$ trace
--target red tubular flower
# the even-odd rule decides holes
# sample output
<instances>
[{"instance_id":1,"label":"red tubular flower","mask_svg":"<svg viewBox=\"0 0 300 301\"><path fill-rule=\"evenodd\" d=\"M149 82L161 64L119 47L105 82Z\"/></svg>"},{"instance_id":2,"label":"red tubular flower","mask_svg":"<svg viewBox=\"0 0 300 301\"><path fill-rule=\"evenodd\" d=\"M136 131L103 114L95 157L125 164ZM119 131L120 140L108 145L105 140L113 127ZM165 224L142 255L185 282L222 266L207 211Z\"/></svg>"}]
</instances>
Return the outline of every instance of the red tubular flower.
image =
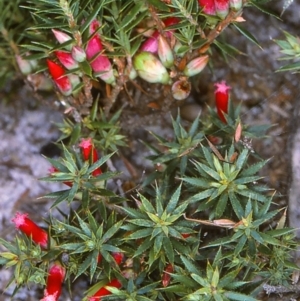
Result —
<instances>
[{"instance_id":1,"label":"red tubular flower","mask_svg":"<svg viewBox=\"0 0 300 301\"><path fill-rule=\"evenodd\" d=\"M168 273L172 273L174 270L174 268L172 264L168 264L166 268L163 273L162 279L162 283L163 287L167 287L169 284L171 279L171 275Z\"/></svg>"},{"instance_id":2,"label":"red tubular flower","mask_svg":"<svg viewBox=\"0 0 300 301\"><path fill-rule=\"evenodd\" d=\"M216 87L215 92L215 97L217 112L219 116L219 117L223 123L226 123L226 120L224 114L225 112L227 115L228 110L229 94L229 90L232 88L229 86L227 86L225 81L221 81L220 83L215 83L214 86Z\"/></svg>"},{"instance_id":3,"label":"red tubular flower","mask_svg":"<svg viewBox=\"0 0 300 301\"><path fill-rule=\"evenodd\" d=\"M56 263L50 267L47 280L46 288L44 292L44 298L39 301L57 301L61 293L62 288L62 284L64 280L65 274L65 270L60 264Z\"/></svg>"},{"instance_id":4,"label":"red tubular flower","mask_svg":"<svg viewBox=\"0 0 300 301\"><path fill-rule=\"evenodd\" d=\"M66 69L70 70L78 68L78 64L73 58L71 54L71 53L64 51L55 51L56 56L60 62Z\"/></svg>"},{"instance_id":5,"label":"red tubular flower","mask_svg":"<svg viewBox=\"0 0 300 301\"><path fill-rule=\"evenodd\" d=\"M106 296L112 294L108 289L105 288L108 286L118 288L118 289L122 287L121 283L116 279L114 279L105 286L99 289L93 296L89 297L88 296L89 301L100 301L101 299L101 297Z\"/></svg>"},{"instance_id":6,"label":"red tubular flower","mask_svg":"<svg viewBox=\"0 0 300 301\"><path fill-rule=\"evenodd\" d=\"M124 258L124 254L121 252L114 252L116 253L112 253L112 255L114 259L118 266L119 265L122 263L122 262Z\"/></svg>"},{"instance_id":7,"label":"red tubular flower","mask_svg":"<svg viewBox=\"0 0 300 301\"><path fill-rule=\"evenodd\" d=\"M17 212L15 216L12 220L13 221L17 229L21 230L26 236L31 237L33 242L34 241L37 245L38 243L43 249L47 248L48 240L48 235L46 231L41 228L30 219L28 218L28 214L24 214Z\"/></svg>"},{"instance_id":8,"label":"red tubular flower","mask_svg":"<svg viewBox=\"0 0 300 301\"><path fill-rule=\"evenodd\" d=\"M97 152L93 145L92 140L92 138L88 138L86 139L82 139L81 144L80 142L79 146L82 150L82 154L85 161L88 161L90 158L91 156L91 162L94 163L99 159L98 156ZM102 172L100 168L100 167L95 170L92 173L93 176L97 176L103 173Z\"/></svg>"},{"instance_id":9,"label":"red tubular flower","mask_svg":"<svg viewBox=\"0 0 300 301\"><path fill-rule=\"evenodd\" d=\"M191 236L192 235L188 233L184 233L182 234L181 234L184 239L185 239Z\"/></svg>"},{"instance_id":10,"label":"red tubular flower","mask_svg":"<svg viewBox=\"0 0 300 301\"><path fill-rule=\"evenodd\" d=\"M203 12L208 15L216 15L216 11L215 2L214 0L198 0L199 6L203 8Z\"/></svg>"},{"instance_id":11,"label":"red tubular flower","mask_svg":"<svg viewBox=\"0 0 300 301\"><path fill-rule=\"evenodd\" d=\"M56 85L62 94L66 96L70 95L72 92L72 86L68 76L65 75L65 71L63 67L52 61L48 59L47 58L47 63L49 71L50 74Z\"/></svg>"}]
</instances>

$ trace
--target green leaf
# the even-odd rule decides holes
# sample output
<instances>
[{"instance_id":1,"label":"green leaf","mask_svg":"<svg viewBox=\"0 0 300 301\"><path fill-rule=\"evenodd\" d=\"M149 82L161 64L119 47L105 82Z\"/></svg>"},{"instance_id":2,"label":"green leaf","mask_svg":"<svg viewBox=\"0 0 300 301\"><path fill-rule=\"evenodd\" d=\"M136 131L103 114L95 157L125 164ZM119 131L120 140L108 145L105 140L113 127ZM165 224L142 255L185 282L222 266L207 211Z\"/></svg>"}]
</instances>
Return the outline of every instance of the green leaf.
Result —
<instances>
[{"instance_id":1,"label":"green leaf","mask_svg":"<svg viewBox=\"0 0 300 301\"><path fill-rule=\"evenodd\" d=\"M133 258L134 257L136 257L142 254L148 249L152 246L153 243L152 242L149 236L148 238L146 238L144 242L140 245L134 254Z\"/></svg>"},{"instance_id":2,"label":"green leaf","mask_svg":"<svg viewBox=\"0 0 300 301\"><path fill-rule=\"evenodd\" d=\"M232 208L233 208L235 213L240 220L243 216L244 211L242 207L240 202L236 196L232 191L229 191L229 198L231 202Z\"/></svg>"},{"instance_id":3,"label":"green leaf","mask_svg":"<svg viewBox=\"0 0 300 301\"><path fill-rule=\"evenodd\" d=\"M74 212L77 217L78 220L81 228L84 234L87 236L91 237L92 235L91 229L88 226L79 216L76 212Z\"/></svg>"},{"instance_id":4,"label":"green leaf","mask_svg":"<svg viewBox=\"0 0 300 301\"><path fill-rule=\"evenodd\" d=\"M226 193L222 193L220 197L217 204L215 211L215 216L217 217L221 217L223 214L227 205L228 199L228 194Z\"/></svg>"},{"instance_id":5,"label":"green leaf","mask_svg":"<svg viewBox=\"0 0 300 301\"><path fill-rule=\"evenodd\" d=\"M258 300L254 298L250 296L249 296L239 293L228 291L230 292L225 292L224 295L226 297L230 299L230 300L243 301L256 301Z\"/></svg>"},{"instance_id":6,"label":"green leaf","mask_svg":"<svg viewBox=\"0 0 300 301\"><path fill-rule=\"evenodd\" d=\"M186 178L181 178L181 180L190 184L191 185L203 188L205 188L209 187L211 182L202 178L198 178L184 177Z\"/></svg>"},{"instance_id":7,"label":"green leaf","mask_svg":"<svg viewBox=\"0 0 300 301\"><path fill-rule=\"evenodd\" d=\"M264 244L268 243L268 244L280 246L282 245L281 241L280 241L269 235L265 233L260 232L260 236L261 236L264 242Z\"/></svg>"},{"instance_id":8,"label":"green leaf","mask_svg":"<svg viewBox=\"0 0 300 301\"><path fill-rule=\"evenodd\" d=\"M106 232L103 236L101 240L102 242L106 242L108 240L119 230L123 223L123 220L121 220L116 223L108 230Z\"/></svg>"},{"instance_id":9,"label":"green leaf","mask_svg":"<svg viewBox=\"0 0 300 301\"><path fill-rule=\"evenodd\" d=\"M163 247L165 251L166 257L168 258L169 262L169 263L174 264L174 249L170 239L167 237L166 236L163 240Z\"/></svg>"},{"instance_id":10,"label":"green leaf","mask_svg":"<svg viewBox=\"0 0 300 301\"><path fill-rule=\"evenodd\" d=\"M149 203L148 199L143 196L144 195L139 194L141 202L142 202L142 207L144 208L140 208L149 215L149 213L156 214L156 212L154 208L150 202Z\"/></svg>"},{"instance_id":11,"label":"green leaf","mask_svg":"<svg viewBox=\"0 0 300 301\"><path fill-rule=\"evenodd\" d=\"M288 64L279 68L276 72L291 71L299 71L300 69L300 62L296 62L294 63Z\"/></svg>"},{"instance_id":12,"label":"green leaf","mask_svg":"<svg viewBox=\"0 0 300 301\"><path fill-rule=\"evenodd\" d=\"M181 183L174 193L171 198L167 205L165 210L166 210L167 213L171 214L175 209L179 200L180 195L181 191Z\"/></svg>"},{"instance_id":13,"label":"green leaf","mask_svg":"<svg viewBox=\"0 0 300 301\"><path fill-rule=\"evenodd\" d=\"M196 274L192 273L191 276L194 280L202 286L205 287L209 287L210 285L210 284L207 280Z\"/></svg>"},{"instance_id":14,"label":"green leaf","mask_svg":"<svg viewBox=\"0 0 300 301\"><path fill-rule=\"evenodd\" d=\"M213 157L212 153L210 151L206 146L205 148L202 144L202 150L207 163L208 163L211 168L214 168Z\"/></svg>"},{"instance_id":15,"label":"green leaf","mask_svg":"<svg viewBox=\"0 0 300 301\"><path fill-rule=\"evenodd\" d=\"M251 176L255 174L260 171L269 160L264 160L262 161L257 163L241 171L240 176L240 177L244 177Z\"/></svg>"},{"instance_id":16,"label":"green leaf","mask_svg":"<svg viewBox=\"0 0 300 301\"><path fill-rule=\"evenodd\" d=\"M296 229L292 228L282 228L284 229L280 229L270 230L265 233L268 235L274 237L282 236L296 231Z\"/></svg>"},{"instance_id":17,"label":"green leaf","mask_svg":"<svg viewBox=\"0 0 300 301\"><path fill-rule=\"evenodd\" d=\"M241 153L240 153L236 162L237 169L240 170L241 170L245 163L248 157L248 153L249 153L248 149L243 149Z\"/></svg>"},{"instance_id":18,"label":"green leaf","mask_svg":"<svg viewBox=\"0 0 300 301\"><path fill-rule=\"evenodd\" d=\"M152 229L148 229L150 228L146 229L141 229L136 231L128 236L127 235L124 239L126 240L131 239L135 239L135 240L146 237L150 236L152 232Z\"/></svg>"},{"instance_id":19,"label":"green leaf","mask_svg":"<svg viewBox=\"0 0 300 301\"><path fill-rule=\"evenodd\" d=\"M66 190L59 191L45 195L45 198L57 198L53 204L52 203L51 209L55 207L59 204L67 199L70 193L70 189Z\"/></svg>"},{"instance_id":20,"label":"green leaf","mask_svg":"<svg viewBox=\"0 0 300 301\"><path fill-rule=\"evenodd\" d=\"M148 2L160 11L165 11L169 12L170 10L170 9L163 1L159 0L147 0L147 2Z\"/></svg>"},{"instance_id":21,"label":"green leaf","mask_svg":"<svg viewBox=\"0 0 300 301\"><path fill-rule=\"evenodd\" d=\"M220 274L219 273L218 267L217 266L213 274L211 281L211 285L214 287L218 287L219 279Z\"/></svg>"},{"instance_id":22,"label":"green leaf","mask_svg":"<svg viewBox=\"0 0 300 301\"><path fill-rule=\"evenodd\" d=\"M63 244L59 247L66 250L75 251L80 247L84 246L83 243L67 243Z\"/></svg>"},{"instance_id":23,"label":"green leaf","mask_svg":"<svg viewBox=\"0 0 300 301\"><path fill-rule=\"evenodd\" d=\"M138 1L140 2L132 2L135 3L134 7L131 7L130 11L126 14L121 23L119 24L119 28L122 29L123 29L131 22L136 18L138 14L141 10L141 8L145 5L143 1Z\"/></svg>"},{"instance_id":24,"label":"green leaf","mask_svg":"<svg viewBox=\"0 0 300 301\"><path fill-rule=\"evenodd\" d=\"M109 160L111 156L112 156L116 153L114 151L113 153L106 155L102 157L98 160L92 165L91 166L88 170L88 171L86 172L91 173L98 168L102 166L105 162ZM101 176L100 174L99 178Z\"/></svg>"},{"instance_id":25,"label":"green leaf","mask_svg":"<svg viewBox=\"0 0 300 301\"><path fill-rule=\"evenodd\" d=\"M187 201L190 203L194 203L196 202L207 198L210 197L215 190L215 188L210 188L212 189L208 189L194 195L190 197Z\"/></svg>"},{"instance_id":26,"label":"green leaf","mask_svg":"<svg viewBox=\"0 0 300 301\"><path fill-rule=\"evenodd\" d=\"M247 30L238 24L236 23L232 23L233 26L243 35L248 39L255 44L262 50L262 48L259 44L259 43L253 35Z\"/></svg>"},{"instance_id":27,"label":"green leaf","mask_svg":"<svg viewBox=\"0 0 300 301\"><path fill-rule=\"evenodd\" d=\"M211 177L216 180L219 181L221 180L221 178L219 174L217 172L206 165L201 163L197 163L198 166L202 168L201 169Z\"/></svg>"},{"instance_id":28,"label":"green leaf","mask_svg":"<svg viewBox=\"0 0 300 301\"><path fill-rule=\"evenodd\" d=\"M195 266L194 263L193 263L183 255L180 255L180 258L182 262L183 263L185 268L189 273L193 273L195 274L199 273L199 271L198 267Z\"/></svg>"},{"instance_id":29,"label":"green leaf","mask_svg":"<svg viewBox=\"0 0 300 301\"><path fill-rule=\"evenodd\" d=\"M93 256L94 256L94 252L93 252L91 253L90 253L84 261L79 265L77 274L76 275L75 279L77 278L88 269L91 264Z\"/></svg>"},{"instance_id":30,"label":"green leaf","mask_svg":"<svg viewBox=\"0 0 300 301\"><path fill-rule=\"evenodd\" d=\"M151 221L144 219L130 219L132 220L128 220L128 222L142 227L151 227L151 228L155 226L155 223L152 221Z\"/></svg>"},{"instance_id":31,"label":"green leaf","mask_svg":"<svg viewBox=\"0 0 300 301\"><path fill-rule=\"evenodd\" d=\"M252 238L258 242L262 244L264 244L264 241L260 234L261 233L256 232L258 231L252 230L250 232Z\"/></svg>"}]
</instances>

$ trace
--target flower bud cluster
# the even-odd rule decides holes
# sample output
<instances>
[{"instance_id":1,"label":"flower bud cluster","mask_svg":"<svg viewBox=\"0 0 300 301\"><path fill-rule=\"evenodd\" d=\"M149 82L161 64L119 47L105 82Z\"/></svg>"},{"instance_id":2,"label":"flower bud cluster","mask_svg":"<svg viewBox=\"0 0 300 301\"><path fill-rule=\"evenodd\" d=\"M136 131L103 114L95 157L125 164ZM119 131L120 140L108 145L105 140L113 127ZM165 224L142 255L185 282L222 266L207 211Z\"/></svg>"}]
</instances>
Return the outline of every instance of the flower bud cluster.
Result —
<instances>
[{"instance_id":1,"label":"flower bud cluster","mask_svg":"<svg viewBox=\"0 0 300 301\"><path fill-rule=\"evenodd\" d=\"M140 47L140 52L134 57L133 64L135 69L140 77L149 83L153 83L172 84L171 91L174 99L179 100L187 98L191 90L191 86L187 78L195 75L201 72L207 64L209 59L208 55L201 56L192 60L187 64L182 72L183 78L178 80L173 83L168 69L174 72L176 55L176 49L180 48L180 43L176 39L174 35L174 30L166 30L163 35L156 30ZM170 17L163 21L164 25L168 26L177 24L181 21L175 17Z\"/></svg>"},{"instance_id":2,"label":"flower bud cluster","mask_svg":"<svg viewBox=\"0 0 300 301\"><path fill-rule=\"evenodd\" d=\"M229 11L230 8L236 11L240 10L241 9L243 4L242 0L198 0L199 5L202 9L205 14L210 15L216 15L222 19L224 19L228 15Z\"/></svg>"},{"instance_id":3,"label":"flower bud cluster","mask_svg":"<svg viewBox=\"0 0 300 301\"><path fill-rule=\"evenodd\" d=\"M100 26L98 21L94 20L90 25L89 32L90 37L89 38L85 49L77 45L73 45L71 36L63 32L53 29L52 31L57 41L61 44L66 44L63 50L53 51L56 57L58 62L48 59L47 62L49 72L54 82L58 89L63 95L68 96L72 94L75 88L80 82L78 75L74 74L80 69L82 63L87 62L93 72L95 77L98 77L108 84L115 85L115 78L112 66L110 61L104 52L100 35L97 31Z\"/></svg>"}]
</instances>

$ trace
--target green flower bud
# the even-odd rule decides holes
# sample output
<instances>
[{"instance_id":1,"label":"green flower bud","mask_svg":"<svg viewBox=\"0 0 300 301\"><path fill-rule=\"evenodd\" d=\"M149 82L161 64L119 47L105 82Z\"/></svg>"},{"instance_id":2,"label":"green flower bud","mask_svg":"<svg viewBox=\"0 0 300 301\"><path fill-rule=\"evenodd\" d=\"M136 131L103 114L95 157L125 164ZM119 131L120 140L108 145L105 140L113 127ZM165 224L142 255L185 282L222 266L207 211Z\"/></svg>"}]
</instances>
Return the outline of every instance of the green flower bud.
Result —
<instances>
[{"instance_id":1,"label":"green flower bud","mask_svg":"<svg viewBox=\"0 0 300 301\"><path fill-rule=\"evenodd\" d=\"M140 52L140 53L136 55L133 61L133 64L135 69L140 77L146 81L150 83L157 83L168 84L170 80L170 78L168 73L166 69L158 59L152 53L146 52Z\"/></svg>"},{"instance_id":2,"label":"green flower bud","mask_svg":"<svg viewBox=\"0 0 300 301\"><path fill-rule=\"evenodd\" d=\"M208 62L209 58L209 56L208 55L204 55L194 59L187 64L183 72L184 74L185 75L189 77L196 75L202 71L206 66Z\"/></svg>"}]
</instances>

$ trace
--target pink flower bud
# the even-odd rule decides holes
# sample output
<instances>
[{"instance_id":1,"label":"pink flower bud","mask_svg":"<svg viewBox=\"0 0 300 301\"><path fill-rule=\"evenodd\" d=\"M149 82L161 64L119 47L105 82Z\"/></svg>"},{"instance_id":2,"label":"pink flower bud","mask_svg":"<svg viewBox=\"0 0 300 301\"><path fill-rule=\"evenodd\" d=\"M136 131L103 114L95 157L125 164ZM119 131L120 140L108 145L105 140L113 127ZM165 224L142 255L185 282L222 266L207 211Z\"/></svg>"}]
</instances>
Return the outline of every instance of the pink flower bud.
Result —
<instances>
[{"instance_id":1,"label":"pink flower bud","mask_svg":"<svg viewBox=\"0 0 300 301\"><path fill-rule=\"evenodd\" d=\"M72 49L71 54L73 59L78 62L82 62L86 60L86 54L84 50L80 47L78 46L74 46Z\"/></svg>"},{"instance_id":2,"label":"pink flower bud","mask_svg":"<svg viewBox=\"0 0 300 301\"><path fill-rule=\"evenodd\" d=\"M173 84L171 89L172 93L172 96L177 100L181 100L186 99L189 95L191 91L191 84L186 80L178 80Z\"/></svg>"},{"instance_id":3,"label":"pink flower bud","mask_svg":"<svg viewBox=\"0 0 300 301\"><path fill-rule=\"evenodd\" d=\"M216 15L215 1L213 0L198 0L199 5L202 9L203 7L203 12L208 15Z\"/></svg>"},{"instance_id":4,"label":"pink flower bud","mask_svg":"<svg viewBox=\"0 0 300 301\"><path fill-rule=\"evenodd\" d=\"M86 50L87 59L90 60L90 64L92 69L95 73L95 76L99 77L104 81L109 84L113 84L115 83L115 79L110 61L109 60L105 55L101 54L102 49L103 49L101 40L99 36L100 35L96 35L91 39L90 39L87 45Z\"/></svg>"},{"instance_id":5,"label":"pink flower bud","mask_svg":"<svg viewBox=\"0 0 300 301\"><path fill-rule=\"evenodd\" d=\"M49 72L56 85L62 94L66 96L70 95L72 92L72 86L70 81L67 75L65 75L65 70L59 65L52 61L48 59L47 58L47 63Z\"/></svg>"},{"instance_id":6,"label":"pink flower bud","mask_svg":"<svg viewBox=\"0 0 300 301\"><path fill-rule=\"evenodd\" d=\"M61 293L62 288L62 284L64 280L65 274L65 270L60 264L56 263L51 266L49 270L46 286L46 288L44 292L44 298L39 301L57 301Z\"/></svg>"},{"instance_id":7,"label":"pink flower bud","mask_svg":"<svg viewBox=\"0 0 300 301\"><path fill-rule=\"evenodd\" d=\"M202 71L206 66L209 60L209 56L208 55L204 55L194 59L187 64L183 72L184 74L185 75L189 77L196 75Z\"/></svg>"},{"instance_id":8,"label":"pink flower bud","mask_svg":"<svg viewBox=\"0 0 300 301\"><path fill-rule=\"evenodd\" d=\"M55 51L55 54L58 59L63 66L67 69L70 70L78 68L78 64L73 58L71 54L71 53L63 51Z\"/></svg>"},{"instance_id":9,"label":"pink flower bud","mask_svg":"<svg viewBox=\"0 0 300 301\"><path fill-rule=\"evenodd\" d=\"M150 37L141 45L140 50L156 54L158 50L158 36L160 35L158 31L155 31L152 35L151 37Z\"/></svg>"},{"instance_id":10,"label":"pink flower bud","mask_svg":"<svg viewBox=\"0 0 300 301\"><path fill-rule=\"evenodd\" d=\"M32 71L32 65L31 65L29 60L27 60L23 59L20 55L16 55L16 61L19 68L19 69L23 75L27 75L31 73Z\"/></svg>"},{"instance_id":11,"label":"pink flower bud","mask_svg":"<svg viewBox=\"0 0 300 301\"><path fill-rule=\"evenodd\" d=\"M169 74L168 73L166 69L158 59L152 53L146 52L141 52L134 57L133 64L139 76L146 81L150 83L157 83L168 84L170 80Z\"/></svg>"},{"instance_id":12,"label":"pink flower bud","mask_svg":"<svg viewBox=\"0 0 300 301\"><path fill-rule=\"evenodd\" d=\"M12 220L14 223L17 229L21 230L26 236L31 237L33 242L34 241L37 245L38 243L43 249L47 248L48 240L48 235L46 231L45 231L37 225L30 219L28 218L28 214L24 214L17 212L15 216Z\"/></svg>"},{"instance_id":13,"label":"pink flower bud","mask_svg":"<svg viewBox=\"0 0 300 301\"><path fill-rule=\"evenodd\" d=\"M60 44L62 44L68 41L72 40L72 38L68 35L63 32L62 32L58 30L52 29L52 31L55 36L55 37ZM69 50L71 50L71 45L67 46L66 48Z\"/></svg>"},{"instance_id":14,"label":"pink flower bud","mask_svg":"<svg viewBox=\"0 0 300 301\"><path fill-rule=\"evenodd\" d=\"M214 86L216 87L215 92L215 97L217 112L219 116L219 117L223 123L227 123L225 118L224 113L226 113L227 115L228 110L229 94L229 90L232 88L229 86L227 86L225 81L221 81L220 83L215 83Z\"/></svg>"},{"instance_id":15,"label":"pink flower bud","mask_svg":"<svg viewBox=\"0 0 300 301\"><path fill-rule=\"evenodd\" d=\"M118 279L113 279L105 286L101 287L93 296L89 297L88 298L89 301L100 301L101 299L101 297L111 295L112 293L107 289L106 288L107 286L116 288L120 289L122 286Z\"/></svg>"},{"instance_id":16,"label":"pink flower bud","mask_svg":"<svg viewBox=\"0 0 300 301\"><path fill-rule=\"evenodd\" d=\"M82 150L82 154L85 161L89 161L91 157L91 162L94 163L97 161L98 161L98 155L96 150L93 145L92 140L92 138L88 138L86 139L82 139L80 144L79 145L79 146ZM100 168L100 167L95 170L92 173L93 176L97 176L103 173L102 172Z\"/></svg>"},{"instance_id":17,"label":"pink flower bud","mask_svg":"<svg viewBox=\"0 0 300 301\"><path fill-rule=\"evenodd\" d=\"M94 34L95 30L96 32L97 30L100 26L100 22L98 20L94 19L91 23L89 27L89 35L90 35Z\"/></svg>"},{"instance_id":18,"label":"pink flower bud","mask_svg":"<svg viewBox=\"0 0 300 301\"><path fill-rule=\"evenodd\" d=\"M174 58L171 47L164 37L160 35L158 38L158 55L163 65L168 68L172 67L174 63Z\"/></svg>"},{"instance_id":19,"label":"pink flower bud","mask_svg":"<svg viewBox=\"0 0 300 301\"><path fill-rule=\"evenodd\" d=\"M241 9L242 8L242 4L243 4L242 0L230 0L230 8L231 8L237 11Z\"/></svg>"},{"instance_id":20,"label":"pink flower bud","mask_svg":"<svg viewBox=\"0 0 300 301\"><path fill-rule=\"evenodd\" d=\"M229 0L215 0L215 3L216 13L221 19L225 19L229 12Z\"/></svg>"},{"instance_id":21,"label":"pink flower bud","mask_svg":"<svg viewBox=\"0 0 300 301\"><path fill-rule=\"evenodd\" d=\"M140 50L141 51L146 51L155 54L158 52L158 39L160 35L158 30L155 30L151 37L150 37L141 45ZM175 17L170 17L163 20L164 25L167 27L179 23L179 19ZM166 31L167 36L170 37L171 37L173 30L168 30L170 31Z\"/></svg>"}]
</instances>

